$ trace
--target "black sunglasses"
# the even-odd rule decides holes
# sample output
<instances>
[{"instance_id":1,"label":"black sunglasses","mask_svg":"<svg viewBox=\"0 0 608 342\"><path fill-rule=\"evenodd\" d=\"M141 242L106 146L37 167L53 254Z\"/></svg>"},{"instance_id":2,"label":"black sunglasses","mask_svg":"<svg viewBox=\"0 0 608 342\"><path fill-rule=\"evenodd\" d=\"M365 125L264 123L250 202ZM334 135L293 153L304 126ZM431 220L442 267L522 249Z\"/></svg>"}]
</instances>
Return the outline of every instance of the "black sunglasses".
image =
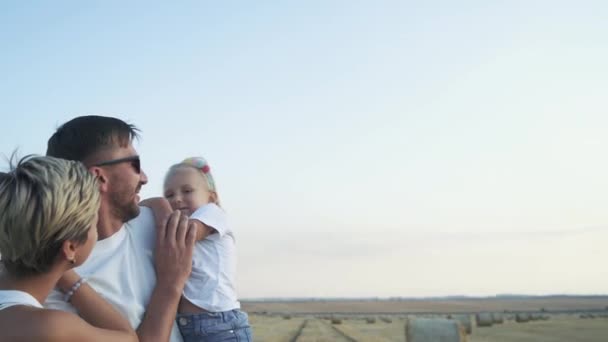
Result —
<instances>
[{"instance_id":1,"label":"black sunglasses","mask_svg":"<svg viewBox=\"0 0 608 342\"><path fill-rule=\"evenodd\" d=\"M130 162L135 171L139 174L141 172L141 168L140 157L136 155L137 156L133 156L106 161L95 164L92 166L106 166L118 164L125 162Z\"/></svg>"}]
</instances>

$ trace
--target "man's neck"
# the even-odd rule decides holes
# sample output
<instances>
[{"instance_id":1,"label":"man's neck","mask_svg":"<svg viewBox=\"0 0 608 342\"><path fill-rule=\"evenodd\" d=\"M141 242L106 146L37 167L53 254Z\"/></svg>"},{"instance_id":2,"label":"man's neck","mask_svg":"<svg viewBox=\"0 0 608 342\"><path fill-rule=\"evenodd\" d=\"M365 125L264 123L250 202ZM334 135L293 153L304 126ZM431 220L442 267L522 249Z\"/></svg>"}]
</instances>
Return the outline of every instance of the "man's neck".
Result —
<instances>
[{"instance_id":1,"label":"man's neck","mask_svg":"<svg viewBox=\"0 0 608 342\"><path fill-rule=\"evenodd\" d=\"M103 240L110 237L120 230L123 224L122 220L114 217L111 212L108 208L102 205L99 210L99 218L97 226L98 236L98 241Z\"/></svg>"}]
</instances>

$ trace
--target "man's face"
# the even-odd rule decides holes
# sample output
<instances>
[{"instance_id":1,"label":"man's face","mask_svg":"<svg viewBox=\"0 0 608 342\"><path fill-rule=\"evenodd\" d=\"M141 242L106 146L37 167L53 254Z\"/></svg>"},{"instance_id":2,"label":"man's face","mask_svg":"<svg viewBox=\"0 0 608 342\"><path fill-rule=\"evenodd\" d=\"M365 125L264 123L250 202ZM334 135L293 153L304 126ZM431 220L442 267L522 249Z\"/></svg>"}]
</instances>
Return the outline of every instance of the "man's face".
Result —
<instances>
[{"instance_id":1,"label":"man's face","mask_svg":"<svg viewBox=\"0 0 608 342\"><path fill-rule=\"evenodd\" d=\"M138 194L142 186L148 182L147 177L143 171L139 166L139 159L135 158L137 153L131 144L125 147L118 146L102 152L97 159L96 164L101 164L100 168L102 168L107 181L106 192L102 194L109 205L111 211L114 217L124 222L131 220L139 215L139 205L140 198Z\"/></svg>"}]
</instances>

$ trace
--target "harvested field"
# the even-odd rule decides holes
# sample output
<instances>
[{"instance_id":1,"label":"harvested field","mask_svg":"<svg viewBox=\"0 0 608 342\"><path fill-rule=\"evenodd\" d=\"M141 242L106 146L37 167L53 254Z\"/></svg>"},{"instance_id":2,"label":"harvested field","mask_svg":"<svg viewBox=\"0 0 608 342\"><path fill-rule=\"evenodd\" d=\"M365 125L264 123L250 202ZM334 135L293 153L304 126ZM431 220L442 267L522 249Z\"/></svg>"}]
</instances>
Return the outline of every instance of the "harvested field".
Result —
<instances>
[{"instance_id":1,"label":"harvested field","mask_svg":"<svg viewBox=\"0 0 608 342\"><path fill-rule=\"evenodd\" d=\"M602 297L591 302L586 299L568 299L560 298L552 302L546 299L527 302L520 300L509 303L505 300L480 300L438 301L390 302L385 301L369 302L308 302L259 303L259 308L264 307L264 314L257 314L251 310L254 306L246 302L243 308L249 312L255 341L281 342L324 341L349 341L372 342L405 341L406 318L422 317L432 319L445 318L449 313L453 320L460 318L456 313L472 309L467 317L474 317L475 313L483 312L510 313L501 315L504 323L482 328L472 326L472 333L465 339L470 342L519 342L523 341L560 342L580 341L585 342L605 342L608 335L608 311L606 307L607 297ZM520 316L530 317L534 314L544 319L532 320L522 324L515 321L515 315L524 313ZM361 311L345 311L353 307L359 307ZM274 312L268 309L273 307L281 308ZM408 308L416 310L396 310L400 308ZM498 306L504 303L508 309ZM288 314L292 319L283 319ZM561 314L559 310L568 311ZM439 304L447 303L446 307Z\"/></svg>"},{"instance_id":2,"label":"harvested field","mask_svg":"<svg viewBox=\"0 0 608 342\"><path fill-rule=\"evenodd\" d=\"M328 342L332 341L387 342L392 341L407 342L405 335L406 320L402 319L395 319L391 324L380 321L374 324L367 324L364 320L356 318L342 320L341 324L332 326L330 321L313 318L295 318L291 320L284 320L279 317L275 317L252 315L251 320L255 341L268 342ZM569 342L573 341L582 342L605 342L608 335L608 319L604 318L588 319L581 319L574 315L564 315L547 321L531 321L525 324L519 324L511 321L485 328L473 329L473 333L465 339L470 342Z\"/></svg>"}]
</instances>

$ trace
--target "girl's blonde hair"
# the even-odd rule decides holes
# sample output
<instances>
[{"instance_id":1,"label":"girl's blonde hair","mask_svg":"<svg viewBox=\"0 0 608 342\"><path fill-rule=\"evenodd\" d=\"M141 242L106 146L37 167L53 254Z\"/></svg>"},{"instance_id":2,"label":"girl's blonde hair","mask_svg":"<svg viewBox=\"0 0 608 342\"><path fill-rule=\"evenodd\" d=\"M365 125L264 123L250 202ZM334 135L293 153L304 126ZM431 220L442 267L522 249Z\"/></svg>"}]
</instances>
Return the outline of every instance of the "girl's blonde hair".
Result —
<instances>
[{"instance_id":1,"label":"girl's blonde hair","mask_svg":"<svg viewBox=\"0 0 608 342\"><path fill-rule=\"evenodd\" d=\"M80 162L48 157L35 157L29 156L20 160L14 167L11 163L9 173L0 173L0 237L0 256L7 271L16 276L24 276L43 273L48 271L61 249L63 242L70 240L79 243L85 242L100 205L100 196L97 181Z\"/></svg>"}]
</instances>

